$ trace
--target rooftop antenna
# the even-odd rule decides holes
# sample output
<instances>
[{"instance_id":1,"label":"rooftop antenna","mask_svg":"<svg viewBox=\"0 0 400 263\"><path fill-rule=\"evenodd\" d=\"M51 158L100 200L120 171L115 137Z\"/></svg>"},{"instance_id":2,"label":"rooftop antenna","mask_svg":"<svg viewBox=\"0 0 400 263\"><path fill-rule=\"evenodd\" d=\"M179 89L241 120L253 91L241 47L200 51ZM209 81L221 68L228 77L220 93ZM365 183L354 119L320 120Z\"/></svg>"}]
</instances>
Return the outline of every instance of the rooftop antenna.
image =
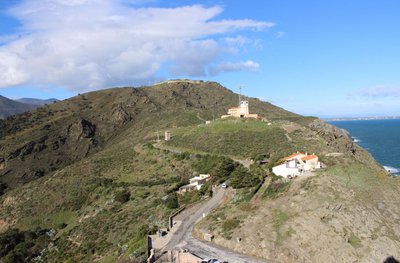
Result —
<instances>
[{"instance_id":1,"label":"rooftop antenna","mask_svg":"<svg viewBox=\"0 0 400 263\"><path fill-rule=\"evenodd\" d=\"M242 89L244 86L245 85L241 84L239 86L239 107L241 103L241 97Z\"/></svg>"}]
</instances>

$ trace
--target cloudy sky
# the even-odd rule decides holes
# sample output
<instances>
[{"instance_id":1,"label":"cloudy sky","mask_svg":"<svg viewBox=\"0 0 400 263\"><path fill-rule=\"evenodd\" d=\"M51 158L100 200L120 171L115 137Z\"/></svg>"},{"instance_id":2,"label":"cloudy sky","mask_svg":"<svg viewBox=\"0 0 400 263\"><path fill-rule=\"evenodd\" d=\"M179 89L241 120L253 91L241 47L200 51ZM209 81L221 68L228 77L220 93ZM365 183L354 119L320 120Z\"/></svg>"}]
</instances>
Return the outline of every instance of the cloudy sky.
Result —
<instances>
[{"instance_id":1,"label":"cloudy sky","mask_svg":"<svg viewBox=\"0 0 400 263\"><path fill-rule=\"evenodd\" d=\"M273 0L223 1L159 0L0 0L0 94L11 98L30 97L45 98L54 97L62 99L84 92L110 87L147 85L162 80L173 78L190 78L217 81L236 92L242 83L246 95L260 98L301 114L321 116L349 116L400 115L400 18L400 2L396 0L369 1L361 0L309 0L305 1Z\"/></svg>"}]
</instances>

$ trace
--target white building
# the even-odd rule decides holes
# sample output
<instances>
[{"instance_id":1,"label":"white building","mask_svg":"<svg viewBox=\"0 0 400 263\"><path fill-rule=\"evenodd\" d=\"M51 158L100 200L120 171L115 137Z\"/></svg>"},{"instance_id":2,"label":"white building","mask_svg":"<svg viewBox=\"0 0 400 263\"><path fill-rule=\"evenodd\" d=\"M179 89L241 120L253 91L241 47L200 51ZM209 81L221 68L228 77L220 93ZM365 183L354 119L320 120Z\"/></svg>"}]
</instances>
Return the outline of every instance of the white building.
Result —
<instances>
[{"instance_id":1,"label":"white building","mask_svg":"<svg viewBox=\"0 0 400 263\"><path fill-rule=\"evenodd\" d=\"M228 111L228 115L222 115L221 118L233 117L242 118L258 118L258 114L250 114L249 111L249 102L247 101L240 101L239 106L237 107L229 108Z\"/></svg>"},{"instance_id":2,"label":"white building","mask_svg":"<svg viewBox=\"0 0 400 263\"><path fill-rule=\"evenodd\" d=\"M203 185L208 181L211 179L210 174L201 174L198 176L194 177L190 179L189 180L190 183L179 188L179 193L183 193L192 191L193 190L200 190Z\"/></svg>"},{"instance_id":3,"label":"white building","mask_svg":"<svg viewBox=\"0 0 400 263\"><path fill-rule=\"evenodd\" d=\"M306 153L302 153L298 152L287 157L283 158L283 163L279 165L272 168L273 173L277 175L282 176L286 178L291 177L303 175L302 174L307 171L312 171L316 169L321 169L321 164L319 161L318 156L314 155L315 154L309 155Z\"/></svg>"}]
</instances>

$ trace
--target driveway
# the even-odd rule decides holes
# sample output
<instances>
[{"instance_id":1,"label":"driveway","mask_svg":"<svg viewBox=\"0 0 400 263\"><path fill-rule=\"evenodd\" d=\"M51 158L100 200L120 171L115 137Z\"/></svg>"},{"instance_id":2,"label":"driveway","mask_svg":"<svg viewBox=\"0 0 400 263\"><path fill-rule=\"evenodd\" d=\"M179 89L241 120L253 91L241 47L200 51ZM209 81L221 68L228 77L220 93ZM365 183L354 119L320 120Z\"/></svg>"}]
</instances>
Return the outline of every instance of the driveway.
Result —
<instances>
[{"instance_id":1,"label":"driveway","mask_svg":"<svg viewBox=\"0 0 400 263\"><path fill-rule=\"evenodd\" d=\"M195 223L201 220L203 213L206 214L219 205L222 201L225 194L226 189L216 188L213 197L204 203L199 204L183 212L182 215L178 216L176 220L182 220L178 228L174 233L169 242L163 250L164 251L176 249L186 249L192 253L206 259L215 258L223 261L239 263L250 262L255 263L267 261L238 253L223 247L196 239L192 234Z\"/></svg>"}]
</instances>

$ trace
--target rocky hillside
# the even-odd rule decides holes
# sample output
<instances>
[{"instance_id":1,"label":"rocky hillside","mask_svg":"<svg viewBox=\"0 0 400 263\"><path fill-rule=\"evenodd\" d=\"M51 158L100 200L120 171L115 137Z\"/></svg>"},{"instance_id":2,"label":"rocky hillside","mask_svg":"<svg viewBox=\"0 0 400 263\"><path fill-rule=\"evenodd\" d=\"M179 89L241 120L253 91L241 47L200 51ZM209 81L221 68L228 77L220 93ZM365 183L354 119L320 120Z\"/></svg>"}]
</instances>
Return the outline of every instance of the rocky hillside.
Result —
<instances>
[{"instance_id":1,"label":"rocky hillside","mask_svg":"<svg viewBox=\"0 0 400 263\"><path fill-rule=\"evenodd\" d=\"M156 132L174 128L197 125L225 113L227 109L237 103L237 95L216 83L207 82L195 84L184 82L137 88L117 88L84 94L0 121L0 225L0 231L17 228L28 233L38 227L56 230L56 235L52 240L59 250L45 253L50 262L71 258L78 261L104 260L109 263L119 257L144 257L144 236L156 226L163 227L165 215L171 213L170 209L161 198L186 181L188 177L198 171L194 168L195 159L188 160L167 152L143 146L154 138ZM259 112L272 119L291 119L300 120L302 117L256 99L251 99L252 110ZM28 249L24 255L25 259L34 254ZM197 200L195 196L181 201ZM15 256L13 249L6 256ZM174 204L174 194L168 202Z\"/></svg>"},{"instance_id":2,"label":"rocky hillside","mask_svg":"<svg viewBox=\"0 0 400 263\"><path fill-rule=\"evenodd\" d=\"M0 149L3 154L0 158L1 165L0 176L0 183L9 187L19 186L62 168L106 147L108 141L119 137L121 133L127 130L135 130L135 136L131 139L139 142L147 132L168 127L185 126L203 122L212 119L212 115L218 116L226 113L227 108L236 104L237 95L216 83L207 83L193 84L185 83L167 84L141 88L119 88L84 94L58 103L46 106L0 122ZM251 98L252 109L270 118L300 118L299 116L264 102Z\"/></svg>"},{"instance_id":3,"label":"rocky hillside","mask_svg":"<svg viewBox=\"0 0 400 263\"><path fill-rule=\"evenodd\" d=\"M18 114L31 110L38 106L36 106L29 104L12 100L0 95L0 119L2 119L12 115Z\"/></svg>"},{"instance_id":4,"label":"rocky hillside","mask_svg":"<svg viewBox=\"0 0 400 263\"><path fill-rule=\"evenodd\" d=\"M344 246L352 262L367 255L367 248L381 248L382 243L387 242L387 249L376 253L376 259L384 253L393 253L388 249L398 246L395 224L399 211L387 198L398 191L398 180L389 177L368 153L353 143L346 133L314 118L306 118L256 99L250 99L250 111L262 115L266 122L256 121L218 120L209 125L203 123L226 113L227 109L237 104L237 95L217 83L209 82L194 83L178 82L138 88L117 88L87 93L0 121L0 233L0 258L29 260L33 258L47 262L77 261L82 262L139 262L145 258L145 235L166 224L165 219L177 206L199 200L207 191L178 197L173 193L195 173L212 172L223 174L220 180L236 180L238 189L232 190L231 200L207 219L215 228L200 227L198 231L212 231L216 237L215 242L248 253L285 262L313 261L322 247L312 248L316 238L315 232L309 233L308 218L317 231L330 231L326 243L332 236L336 240L333 246L323 247L329 256ZM329 168L304 183L294 183L277 191L272 199L265 193L273 179L267 172L268 166L252 167L249 171L230 159L267 158L271 164L286 154L297 150L313 152L320 155ZM365 224L365 228L376 229L370 243L364 241L370 233L348 223L364 218L364 210L368 216L375 211L374 225ZM329 213L321 215L317 211L340 204L345 208L342 218L335 215L329 221L338 228L332 230L324 218L331 218ZM157 132L168 130L172 131L172 140L165 144L163 150L153 147ZM231 224L224 227L219 215L222 211ZM293 248L296 242L304 243L300 251ZM183 154L178 154L168 148L178 148ZM258 225L258 230L251 230L250 224ZM387 207L391 213L382 213ZM391 190L384 193L386 185ZM238 244L236 237L242 237Z\"/></svg>"}]
</instances>

